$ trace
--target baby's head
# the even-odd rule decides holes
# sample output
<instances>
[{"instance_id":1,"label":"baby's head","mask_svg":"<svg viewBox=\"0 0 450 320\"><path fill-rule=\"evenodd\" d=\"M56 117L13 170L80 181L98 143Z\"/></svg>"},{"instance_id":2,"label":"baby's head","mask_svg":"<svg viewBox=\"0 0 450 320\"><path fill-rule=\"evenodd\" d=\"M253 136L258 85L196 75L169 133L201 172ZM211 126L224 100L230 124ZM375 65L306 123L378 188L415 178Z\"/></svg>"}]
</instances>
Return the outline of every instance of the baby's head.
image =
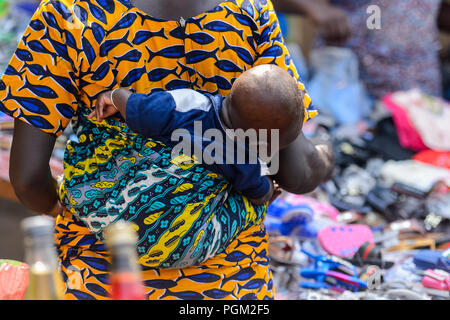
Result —
<instances>
[{"instance_id":1,"label":"baby's head","mask_svg":"<svg viewBox=\"0 0 450 320\"><path fill-rule=\"evenodd\" d=\"M226 118L229 125L234 129L243 129L244 131L250 129L266 129L269 141L266 142L270 145L271 130L279 130L279 148L283 149L296 139L302 128L304 113L302 94L295 79L285 70L275 65L262 65L253 68L243 73L240 77L236 79L230 93L224 101L223 113Z\"/></svg>"}]
</instances>

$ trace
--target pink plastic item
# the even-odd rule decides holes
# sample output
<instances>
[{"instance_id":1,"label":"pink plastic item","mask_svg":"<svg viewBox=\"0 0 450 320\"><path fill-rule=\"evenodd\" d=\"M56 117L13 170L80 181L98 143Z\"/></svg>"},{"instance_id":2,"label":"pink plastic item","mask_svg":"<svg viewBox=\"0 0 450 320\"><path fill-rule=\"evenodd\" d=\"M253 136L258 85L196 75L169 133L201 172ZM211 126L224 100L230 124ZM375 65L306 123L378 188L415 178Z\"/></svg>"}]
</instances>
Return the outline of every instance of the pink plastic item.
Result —
<instances>
[{"instance_id":1,"label":"pink plastic item","mask_svg":"<svg viewBox=\"0 0 450 320\"><path fill-rule=\"evenodd\" d=\"M393 94L389 94L382 99L385 106L391 113L396 127L399 140L400 144L405 148L417 151L421 151L429 149L424 143L421 137L411 122L408 115L407 111L400 106L395 103L392 99Z\"/></svg>"},{"instance_id":2,"label":"pink plastic item","mask_svg":"<svg viewBox=\"0 0 450 320\"><path fill-rule=\"evenodd\" d=\"M428 269L430 270L426 270L424 278L422 280L422 284L424 287L445 291L450 291L450 274L442 270L434 270Z\"/></svg>"},{"instance_id":3,"label":"pink plastic item","mask_svg":"<svg viewBox=\"0 0 450 320\"><path fill-rule=\"evenodd\" d=\"M334 226L330 226L323 229L318 233L318 240L321 246L327 253L340 257L350 257L354 255L360 247L360 246L366 242L373 243L373 234L369 227L365 225L355 225Z\"/></svg>"},{"instance_id":4,"label":"pink plastic item","mask_svg":"<svg viewBox=\"0 0 450 320\"><path fill-rule=\"evenodd\" d=\"M29 269L28 265L17 261L9 260L0 260L0 300L24 300L29 279L28 271Z\"/></svg>"}]
</instances>

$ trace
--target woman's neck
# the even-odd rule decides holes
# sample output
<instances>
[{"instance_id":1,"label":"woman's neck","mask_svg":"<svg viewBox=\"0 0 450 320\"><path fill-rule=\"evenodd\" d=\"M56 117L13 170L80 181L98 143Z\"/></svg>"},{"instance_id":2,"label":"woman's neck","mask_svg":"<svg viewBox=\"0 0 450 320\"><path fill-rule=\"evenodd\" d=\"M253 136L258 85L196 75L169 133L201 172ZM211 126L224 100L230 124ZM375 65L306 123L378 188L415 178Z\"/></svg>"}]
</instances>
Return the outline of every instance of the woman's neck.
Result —
<instances>
[{"instance_id":1,"label":"woman's neck","mask_svg":"<svg viewBox=\"0 0 450 320\"><path fill-rule=\"evenodd\" d=\"M140 10L145 12L151 16L163 19L174 20L182 17L187 18L195 16L214 8L224 1L221 0L131 0L131 4Z\"/></svg>"}]
</instances>

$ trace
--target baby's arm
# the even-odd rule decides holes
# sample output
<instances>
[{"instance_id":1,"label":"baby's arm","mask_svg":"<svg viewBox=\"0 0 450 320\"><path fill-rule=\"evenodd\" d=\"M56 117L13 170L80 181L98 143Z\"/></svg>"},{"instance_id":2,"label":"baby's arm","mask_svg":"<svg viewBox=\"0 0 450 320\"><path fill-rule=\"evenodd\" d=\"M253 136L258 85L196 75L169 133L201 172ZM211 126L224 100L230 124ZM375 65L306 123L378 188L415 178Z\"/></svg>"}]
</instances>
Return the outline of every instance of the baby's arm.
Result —
<instances>
[{"instance_id":1,"label":"baby's arm","mask_svg":"<svg viewBox=\"0 0 450 320\"><path fill-rule=\"evenodd\" d=\"M273 200L280 194L280 189L274 183L270 176L261 176L261 168L259 164L250 164L217 164L218 169L225 178L229 181L233 188L239 191L251 202L255 205L262 205Z\"/></svg>"},{"instance_id":2,"label":"baby's arm","mask_svg":"<svg viewBox=\"0 0 450 320\"><path fill-rule=\"evenodd\" d=\"M211 115L213 114L195 106L200 102L206 104L210 101L207 97L193 90L188 89L169 91L162 91L146 94L134 93L125 89L116 89L113 91L108 91L101 94L98 97L95 110L89 116L90 119L96 116L97 120L101 121L105 118L120 112L125 121L132 130L148 138L165 138L170 140L174 130L179 129L193 129L194 125L194 121L202 121L203 128L208 129L212 122ZM182 112L187 108L192 106L190 112ZM180 107L179 103L183 103Z\"/></svg>"},{"instance_id":3,"label":"baby's arm","mask_svg":"<svg viewBox=\"0 0 450 320\"><path fill-rule=\"evenodd\" d=\"M270 187L268 192L263 196L259 198L254 199L252 198L247 198L255 205L262 205L266 203L266 202L270 202L270 201L274 196L275 192L280 192L277 190L275 190L273 182L269 177L265 176L264 179L267 179L268 182Z\"/></svg>"},{"instance_id":4,"label":"baby's arm","mask_svg":"<svg viewBox=\"0 0 450 320\"><path fill-rule=\"evenodd\" d=\"M295 194L304 194L312 191L323 182L330 178L333 172L334 164L334 154L330 145L326 143L314 143L305 137L302 131L295 141L286 148L279 152L279 171L273 177L275 181L279 184L282 189Z\"/></svg>"},{"instance_id":5,"label":"baby's arm","mask_svg":"<svg viewBox=\"0 0 450 320\"><path fill-rule=\"evenodd\" d=\"M97 121L101 122L106 118L111 116L119 112L126 121L126 107L128 99L132 92L128 90L124 89L117 89L113 91L108 91L101 94L99 96L96 103L95 110L89 115L89 119L96 117Z\"/></svg>"}]
</instances>

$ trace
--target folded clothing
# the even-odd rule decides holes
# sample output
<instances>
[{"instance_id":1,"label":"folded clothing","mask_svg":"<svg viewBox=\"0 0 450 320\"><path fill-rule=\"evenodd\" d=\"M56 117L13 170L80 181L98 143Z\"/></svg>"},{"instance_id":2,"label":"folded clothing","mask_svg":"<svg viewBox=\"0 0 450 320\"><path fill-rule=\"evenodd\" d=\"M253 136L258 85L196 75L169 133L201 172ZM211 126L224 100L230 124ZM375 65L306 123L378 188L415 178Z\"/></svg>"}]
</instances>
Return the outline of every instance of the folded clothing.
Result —
<instances>
[{"instance_id":1,"label":"folded clothing","mask_svg":"<svg viewBox=\"0 0 450 320\"><path fill-rule=\"evenodd\" d=\"M366 139L366 146L367 150L375 153L381 157L385 160L405 160L410 159L417 152L410 149L401 144L399 139L399 135L397 131L392 117L389 118L383 119L377 122L376 126L374 129L374 136L369 139Z\"/></svg>"},{"instance_id":2,"label":"folded clothing","mask_svg":"<svg viewBox=\"0 0 450 320\"><path fill-rule=\"evenodd\" d=\"M404 108L394 101L393 96L395 94L391 94L384 97L382 100L385 106L392 114L393 119L396 127L400 143L403 147L417 151L421 151L429 149L424 143L420 135L416 130L409 117L407 112Z\"/></svg>"},{"instance_id":3,"label":"folded clothing","mask_svg":"<svg viewBox=\"0 0 450 320\"><path fill-rule=\"evenodd\" d=\"M418 161L439 167L450 169L450 152L445 152L433 150L427 150L418 153L412 157L414 160Z\"/></svg>"},{"instance_id":4,"label":"folded clothing","mask_svg":"<svg viewBox=\"0 0 450 320\"><path fill-rule=\"evenodd\" d=\"M381 167L381 176L388 184L401 183L426 193L431 191L435 187L437 183L441 182L449 186L450 186L450 170L444 168L440 168L417 161L413 160L406 160L402 161L388 161Z\"/></svg>"},{"instance_id":5,"label":"folded clothing","mask_svg":"<svg viewBox=\"0 0 450 320\"><path fill-rule=\"evenodd\" d=\"M392 112L394 120L399 131L400 140L402 144L418 151L429 149L444 151L450 151L450 126L447 125L450 123L450 104L441 98L429 96L417 89L407 91L394 93L385 97L383 101L387 108Z\"/></svg>"}]
</instances>

